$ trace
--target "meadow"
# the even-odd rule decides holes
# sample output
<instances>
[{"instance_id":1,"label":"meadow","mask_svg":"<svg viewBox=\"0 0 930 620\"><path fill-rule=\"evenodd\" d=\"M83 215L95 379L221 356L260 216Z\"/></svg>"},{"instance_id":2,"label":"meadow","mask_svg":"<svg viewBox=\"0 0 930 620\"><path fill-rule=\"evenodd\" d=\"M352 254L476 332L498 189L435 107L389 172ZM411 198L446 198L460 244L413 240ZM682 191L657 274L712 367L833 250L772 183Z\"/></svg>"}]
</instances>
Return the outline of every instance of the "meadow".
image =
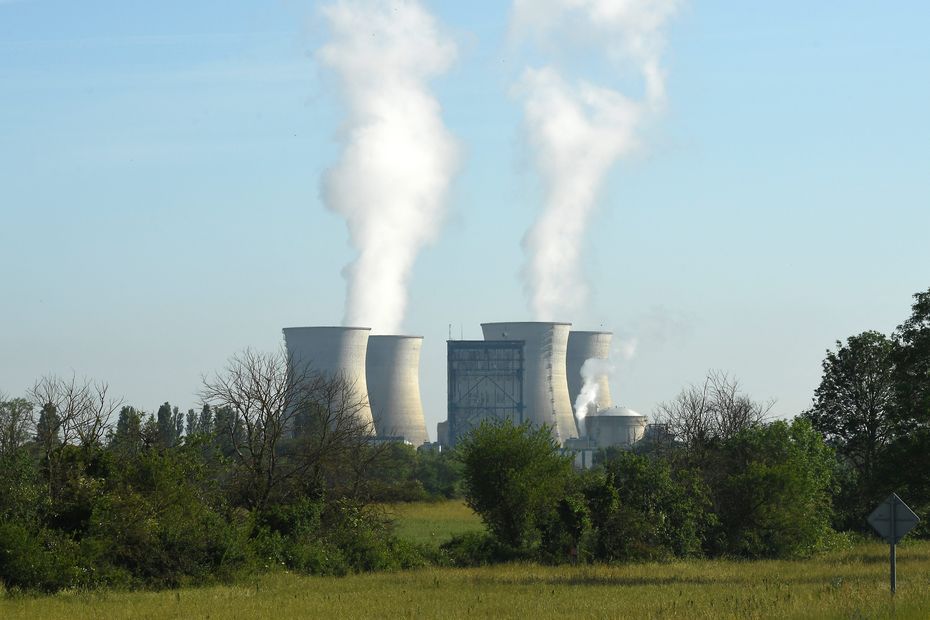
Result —
<instances>
[{"instance_id":1,"label":"meadow","mask_svg":"<svg viewBox=\"0 0 930 620\"><path fill-rule=\"evenodd\" d=\"M384 505L385 513L396 522L395 531L399 537L414 543L437 546L457 535L485 530L480 518L462 501L452 500L450 501L402 503Z\"/></svg>"},{"instance_id":2,"label":"meadow","mask_svg":"<svg viewBox=\"0 0 930 620\"><path fill-rule=\"evenodd\" d=\"M119 618L374 618L397 617L494 618L506 617L641 618L930 618L930 542L911 542L899 546L899 593L893 597L888 592L887 546L875 542L801 561L747 561L701 560L607 566L550 567L531 564L516 564L470 569L432 568L405 572L368 574L337 578L308 577L279 571L228 585L153 592L65 592L51 596L16 596L0 599L0 618L84 619ZM398 520L397 533L411 541L437 545L457 533L481 530L481 521L461 502L386 505L386 512Z\"/></svg>"}]
</instances>

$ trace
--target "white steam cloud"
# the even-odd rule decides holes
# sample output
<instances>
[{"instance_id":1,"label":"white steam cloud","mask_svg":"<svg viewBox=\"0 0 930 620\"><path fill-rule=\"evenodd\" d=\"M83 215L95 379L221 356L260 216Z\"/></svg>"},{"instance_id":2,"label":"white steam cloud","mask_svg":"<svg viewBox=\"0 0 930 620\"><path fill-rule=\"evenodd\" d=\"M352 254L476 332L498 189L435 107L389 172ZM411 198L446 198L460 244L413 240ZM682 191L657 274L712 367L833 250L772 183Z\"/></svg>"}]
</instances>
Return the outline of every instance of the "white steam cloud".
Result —
<instances>
[{"instance_id":1,"label":"white steam cloud","mask_svg":"<svg viewBox=\"0 0 930 620\"><path fill-rule=\"evenodd\" d=\"M441 33L435 19L415 0L340 0L322 8L331 30L331 41L318 52L319 61L334 72L341 86L347 117L341 136L343 151L340 161L326 172L323 181L323 200L329 209L345 217L357 258L342 271L349 282L344 324L368 326L381 333L399 332L407 303L407 285L418 250L435 238L443 218L448 190L458 164L458 145L443 123L440 104L428 88L429 80L445 72L455 60L456 46Z\"/></svg>"},{"instance_id":2,"label":"white steam cloud","mask_svg":"<svg viewBox=\"0 0 930 620\"><path fill-rule=\"evenodd\" d=\"M605 377L613 372L614 366L609 360L598 358L588 358L582 366L580 373L583 379L583 385L574 403L575 415L580 437L585 437L585 418L589 415L594 415L597 411L597 405L600 389L600 381Z\"/></svg>"},{"instance_id":3,"label":"white steam cloud","mask_svg":"<svg viewBox=\"0 0 930 620\"><path fill-rule=\"evenodd\" d=\"M587 292L580 266L582 243L604 179L612 164L638 147L637 133L646 117L660 109L665 100L665 87L659 61L664 42L663 26L676 9L677 0L514 0L514 32L520 38L536 38L547 47L557 47L557 42L575 39L597 47L614 66L625 68L631 66L642 79L644 94L636 100L616 90L577 79L568 79L554 66L526 69L516 88L523 100L527 138L536 156L536 165L544 181L545 203L541 214L523 240L528 259L524 272L534 314L540 320L554 320L583 306Z\"/></svg>"}]
</instances>

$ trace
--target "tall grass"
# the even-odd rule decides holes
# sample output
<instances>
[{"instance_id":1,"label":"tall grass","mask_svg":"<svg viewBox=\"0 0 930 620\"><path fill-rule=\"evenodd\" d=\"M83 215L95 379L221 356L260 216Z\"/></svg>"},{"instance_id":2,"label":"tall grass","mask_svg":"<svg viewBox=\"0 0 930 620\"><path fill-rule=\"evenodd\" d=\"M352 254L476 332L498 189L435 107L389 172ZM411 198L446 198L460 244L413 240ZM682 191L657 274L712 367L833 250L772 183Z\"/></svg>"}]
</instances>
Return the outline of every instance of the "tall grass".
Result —
<instances>
[{"instance_id":1,"label":"tall grass","mask_svg":"<svg viewBox=\"0 0 930 620\"><path fill-rule=\"evenodd\" d=\"M315 578L283 573L265 575L236 585L174 591L127 593L67 593L46 597L15 597L0 601L0 618L94 619L115 618L375 618L414 617L473 618L527 617L534 618L776 618L930 618L930 543L920 542L900 546L898 592L894 599L888 592L887 546L868 543L806 561L697 561L606 566L556 567L515 564L476 569L426 569L418 571L359 575L342 578Z\"/></svg>"}]
</instances>

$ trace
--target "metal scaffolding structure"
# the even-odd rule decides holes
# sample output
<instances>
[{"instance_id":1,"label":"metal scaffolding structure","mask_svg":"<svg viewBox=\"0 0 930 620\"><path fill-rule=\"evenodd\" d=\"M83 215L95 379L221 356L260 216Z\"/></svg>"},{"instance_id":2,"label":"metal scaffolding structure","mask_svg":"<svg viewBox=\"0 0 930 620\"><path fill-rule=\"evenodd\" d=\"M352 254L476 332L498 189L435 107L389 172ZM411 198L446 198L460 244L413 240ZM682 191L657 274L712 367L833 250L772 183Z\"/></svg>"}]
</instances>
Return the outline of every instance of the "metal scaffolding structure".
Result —
<instances>
[{"instance_id":1,"label":"metal scaffolding structure","mask_svg":"<svg viewBox=\"0 0 930 620\"><path fill-rule=\"evenodd\" d=\"M511 340L483 341L450 341L448 345L448 409L449 441L452 446L462 437L485 420L510 420L516 424L523 423L525 414L524 393L524 342Z\"/></svg>"}]
</instances>

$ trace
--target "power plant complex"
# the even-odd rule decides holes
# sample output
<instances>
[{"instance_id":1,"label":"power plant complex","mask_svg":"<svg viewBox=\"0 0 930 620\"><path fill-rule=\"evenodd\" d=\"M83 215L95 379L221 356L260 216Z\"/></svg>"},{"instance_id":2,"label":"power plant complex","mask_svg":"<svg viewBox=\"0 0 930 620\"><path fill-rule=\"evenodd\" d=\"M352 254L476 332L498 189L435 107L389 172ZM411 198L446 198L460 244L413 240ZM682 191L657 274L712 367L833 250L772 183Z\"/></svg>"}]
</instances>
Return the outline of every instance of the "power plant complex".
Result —
<instances>
[{"instance_id":1,"label":"power plant complex","mask_svg":"<svg viewBox=\"0 0 930 620\"><path fill-rule=\"evenodd\" d=\"M537 427L547 426L560 446L580 454L610 447L628 448L644 437L647 418L629 409L613 406L605 365L609 357L612 333L600 331L572 331L570 323L548 322L495 322L481 324L484 340L448 340L447 345L448 401L447 420L438 424L438 445L452 447L484 420L509 420L517 424L528 422ZM405 335L371 335L368 327L296 327L283 329L287 353L293 363L305 364L326 375L347 381L350 396L364 404L357 413L378 440L404 441L418 447L429 442L420 394L419 367L422 337ZM583 393L592 395L586 402L578 397ZM584 454L578 464L585 466Z\"/></svg>"}]
</instances>

